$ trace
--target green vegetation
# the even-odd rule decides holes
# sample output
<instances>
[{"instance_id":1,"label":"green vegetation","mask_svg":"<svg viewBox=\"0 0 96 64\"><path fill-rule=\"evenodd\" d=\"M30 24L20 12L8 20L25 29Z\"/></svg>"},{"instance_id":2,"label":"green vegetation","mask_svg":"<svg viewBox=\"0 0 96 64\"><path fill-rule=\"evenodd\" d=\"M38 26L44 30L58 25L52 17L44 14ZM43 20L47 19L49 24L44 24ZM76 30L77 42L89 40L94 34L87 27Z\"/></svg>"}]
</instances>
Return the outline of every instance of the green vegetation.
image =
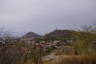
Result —
<instances>
[{"instance_id":1,"label":"green vegetation","mask_svg":"<svg viewBox=\"0 0 96 64\"><path fill-rule=\"evenodd\" d=\"M0 64L96 64L96 30L91 28L87 28L82 31L65 30L57 30L55 31L45 35L44 37L40 38L36 38L34 39L35 43L34 45L30 44L29 44L26 42L20 41L7 37L8 38L3 38L4 40L0 39L6 43L3 43L0 47ZM49 56L53 53L54 53L53 57L56 56L55 58L48 61L43 61L42 59L43 57L49 55ZM54 41L57 44L55 45L54 46ZM56 51L58 52L55 52Z\"/></svg>"}]
</instances>

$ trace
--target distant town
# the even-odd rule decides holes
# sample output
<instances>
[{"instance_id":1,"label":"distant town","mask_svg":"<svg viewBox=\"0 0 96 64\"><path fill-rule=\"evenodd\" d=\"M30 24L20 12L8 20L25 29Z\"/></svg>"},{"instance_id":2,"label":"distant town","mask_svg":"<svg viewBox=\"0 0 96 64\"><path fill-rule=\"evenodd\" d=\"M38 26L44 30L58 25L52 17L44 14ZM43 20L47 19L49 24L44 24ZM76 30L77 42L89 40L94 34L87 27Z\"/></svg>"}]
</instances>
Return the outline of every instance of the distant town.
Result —
<instances>
[{"instance_id":1,"label":"distant town","mask_svg":"<svg viewBox=\"0 0 96 64\"><path fill-rule=\"evenodd\" d=\"M55 60L58 59L58 61L61 56L65 58L66 60L66 57L69 57L69 60L71 57L74 58L74 57L71 56L73 56L75 55L76 57L82 54L87 54L89 55L93 53L93 55L95 54L96 50L96 34L95 30L89 30L87 29L83 31L67 30L63 30L55 29L57 30L53 30L53 31L48 33L43 36L42 36L38 34L33 32L29 32L22 36L17 38L4 34L6 35L4 37L0 37L0 53L2 57L1 58L1 59L7 61L4 64L8 61L8 63L10 59L11 60L14 62L9 62L13 64L13 63L17 63L18 64L17 61L20 62L21 62L21 64L27 63L28 64L29 60L33 62L31 63L39 64L46 62L45 64L46 64L48 60L49 62L53 61L57 61ZM0 60L0 63L4 62ZM6 56L3 56L3 52L4 54ZM73 62L75 62L74 59ZM12 58L14 57L15 59ZM7 58L8 56L8 60ZM17 60L18 59L20 60ZM24 61L21 61L22 60ZM22 63L23 62L25 63Z\"/></svg>"}]
</instances>

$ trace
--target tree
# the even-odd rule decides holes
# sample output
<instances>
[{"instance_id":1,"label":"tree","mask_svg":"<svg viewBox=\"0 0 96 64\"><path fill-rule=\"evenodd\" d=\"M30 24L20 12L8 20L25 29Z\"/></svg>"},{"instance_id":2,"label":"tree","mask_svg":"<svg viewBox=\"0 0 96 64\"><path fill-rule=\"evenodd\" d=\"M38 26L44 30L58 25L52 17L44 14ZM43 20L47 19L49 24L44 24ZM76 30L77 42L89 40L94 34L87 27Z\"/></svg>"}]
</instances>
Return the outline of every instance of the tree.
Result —
<instances>
[{"instance_id":1,"label":"tree","mask_svg":"<svg viewBox=\"0 0 96 64\"><path fill-rule=\"evenodd\" d=\"M89 53L94 49L95 52L96 50L95 46L96 48L96 43L95 45L96 41L96 29L94 29L94 26L83 26L83 30L82 31L78 31L75 36L76 40L73 44L73 45L77 50L79 53ZM93 47L93 45L94 45L94 46Z\"/></svg>"},{"instance_id":2,"label":"tree","mask_svg":"<svg viewBox=\"0 0 96 64\"><path fill-rule=\"evenodd\" d=\"M22 49L22 45L21 47L19 47L15 44L12 43L14 43L14 40L9 32L6 32L2 30L0 32L0 42L1 40L0 44L4 44L1 46L0 47L0 64L16 64L21 58L22 56L23 58L24 50L20 50ZM17 41L16 43L18 43ZM10 44L11 42L12 44ZM4 42L6 43L3 43ZM23 52L23 53L22 54L22 52Z\"/></svg>"}]
</instances>

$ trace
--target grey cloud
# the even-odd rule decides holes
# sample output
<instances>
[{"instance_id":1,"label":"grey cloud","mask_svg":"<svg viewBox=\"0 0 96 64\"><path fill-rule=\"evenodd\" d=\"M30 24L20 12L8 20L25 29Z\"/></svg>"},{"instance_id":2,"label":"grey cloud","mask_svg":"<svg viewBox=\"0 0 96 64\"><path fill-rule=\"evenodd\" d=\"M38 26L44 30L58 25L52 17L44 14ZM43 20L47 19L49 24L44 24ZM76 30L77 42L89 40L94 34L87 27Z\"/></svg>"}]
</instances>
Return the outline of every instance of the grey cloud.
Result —
<instances>
[{"instance_id":1,"label":"grey cloud","mask_svg":"<svg viewBox=\"0 0 96 64\"><path fill-rule=\"evenodd\" d=\"M81 26L86 24L87 25L94 24L92 23L96 22L96 0L0 0L0 27L4 27L7 30L15 32L21 32L19 33L31 31L36 32L41 34L44 33L48 32L57 28L58 29L79 29Z\"/></svg>"}]
</instances>

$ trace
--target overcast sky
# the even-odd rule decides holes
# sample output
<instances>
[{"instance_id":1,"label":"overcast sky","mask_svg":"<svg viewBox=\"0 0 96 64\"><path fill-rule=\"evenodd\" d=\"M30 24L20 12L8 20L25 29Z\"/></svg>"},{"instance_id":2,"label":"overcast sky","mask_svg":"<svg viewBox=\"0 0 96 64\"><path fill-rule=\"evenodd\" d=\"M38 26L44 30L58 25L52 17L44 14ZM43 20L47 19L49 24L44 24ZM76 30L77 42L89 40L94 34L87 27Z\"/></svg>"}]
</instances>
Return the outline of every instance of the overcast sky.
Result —
<instances>
[{"instance_id":1,"label":"overcast sky","mask_svg":"<svg viewBox=\"0 0 96 64\"><path fill-rule=\"evenodd\" d=\"M96 21L96 0L0 0L0 28L3 28L8 31L20 34L23 33L31 31L41 34L43 34L51 31L55 29L79 29L82 27L80 26L87 25L91 25L95 23Z\"/></svg>"}]
</instances>

